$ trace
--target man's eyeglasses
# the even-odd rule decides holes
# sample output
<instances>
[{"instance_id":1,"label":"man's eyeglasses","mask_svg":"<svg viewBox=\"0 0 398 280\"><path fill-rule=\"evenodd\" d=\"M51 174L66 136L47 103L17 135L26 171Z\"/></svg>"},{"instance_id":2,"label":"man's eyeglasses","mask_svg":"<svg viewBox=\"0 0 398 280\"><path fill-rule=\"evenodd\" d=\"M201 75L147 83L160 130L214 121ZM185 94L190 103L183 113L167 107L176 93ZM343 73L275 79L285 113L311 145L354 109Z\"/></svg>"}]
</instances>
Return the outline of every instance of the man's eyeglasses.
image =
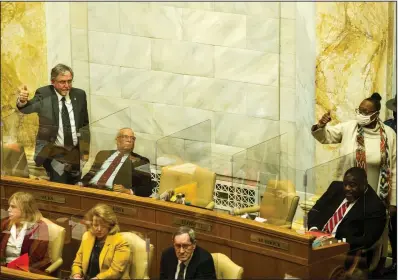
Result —
<instances>
[{"instance_id":1,"label":"man's eyeglasses","mask_svg":"<svg viewBox=\"0 0 398 280\"><path fill-rule=\"evenodd\" d=\"M174 248L177 250L180 250L182 248L183 250L187 250L190 249L193 244L192 243L190 244L174 244Z\"/></svg>"},{"instance_id":2,"label":"man's eyeglasses","mask_svg":"<svg viewBox=\"0 0 398 280\"><path fill-rule=\"evenodd\" d=\"M74 80L63 80L61 81L55 81L58 83L62 85L66 85L67 84L71 85L73 81Z\"/></svg>"},{"instance_id":3,"label":"man's eyeglasses","mask_svg":"<svg viewBox=\"0 0 398 280\"><path fill-rule=\"evenodd\" d=\"M134 136L122 135L118 137L125 140L129 140L134 141L136 140L136 137Z\"/></svg>"},{"instance_id":4,"label":"man's eyeglasses","mask_svg":"<svg viewBox=\"0 0 398 280\"><path fill-rule=\"evenodd\" d=\"M356 108L355 111L357 114L367 115L371 115L377 112L379 111L374 111L370 112L364 111L359 108Z\"/></svg>"}]
</instances>

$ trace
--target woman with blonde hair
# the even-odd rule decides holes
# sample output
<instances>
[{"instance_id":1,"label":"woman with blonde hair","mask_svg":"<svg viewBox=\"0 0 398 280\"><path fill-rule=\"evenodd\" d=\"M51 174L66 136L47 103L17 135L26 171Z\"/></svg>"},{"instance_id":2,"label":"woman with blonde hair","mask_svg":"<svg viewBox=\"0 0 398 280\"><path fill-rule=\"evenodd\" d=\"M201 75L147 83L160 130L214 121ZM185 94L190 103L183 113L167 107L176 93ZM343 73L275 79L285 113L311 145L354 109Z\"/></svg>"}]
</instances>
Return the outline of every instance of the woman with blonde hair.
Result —
<instances>
[{"instance_id":1,"label":"woman with blonde hair","mask_svg":"<svg viewBox=\"0 0 398 280\"><path fill-rule=\"evenodd\" d=\"M84 233L80 247L73 262L71 276L74 279L130 279L129 275L130 249L129 245L119 233L120 230L116 216L111 207L104 204L98 204L87 213L85 219L89 229Z\"/></svg>"},{"instance_id":2,"label":"woman with blonde hair","mask_svg":"<svg viewBox=\"0 0 398 280\"><path fill-rule=\"evenodd\" d=\"M9 199L8 217L1 220L0 247L0 256L3 261L3 265L11 262L23 255L27 253L29 257L29 271L36 273L44 273L44 270L50 265L51 261L48 254L49 234L47 224L41 220L42 216L39 210L36 202L34 198L30 193L22 192L15 192Z\"/></svg>"}]
</instances>

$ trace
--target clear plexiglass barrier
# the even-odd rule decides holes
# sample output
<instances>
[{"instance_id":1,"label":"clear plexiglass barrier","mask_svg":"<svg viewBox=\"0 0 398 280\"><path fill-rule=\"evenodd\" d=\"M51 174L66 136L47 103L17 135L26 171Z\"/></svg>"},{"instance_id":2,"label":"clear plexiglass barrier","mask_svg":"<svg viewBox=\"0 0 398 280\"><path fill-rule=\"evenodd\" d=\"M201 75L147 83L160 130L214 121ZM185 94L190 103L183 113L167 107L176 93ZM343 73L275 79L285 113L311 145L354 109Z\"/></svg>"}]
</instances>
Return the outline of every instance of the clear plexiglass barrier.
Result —
<instances>
[{"instance_id":1,"label":"clear plexiglass barrier","mask_svg":"<svg viewBox=\"0 0 398 280\"><path fill-rule=\"evenodd\" d=\"M156 160L157 168L161 173L157 198L166 201L205 208L214 209L213 197L216 175L211 169L211 155L212 151L211 142L211 121L207 120L172 134L159 139L156 143Z\"/></svg>"}]
</instances>

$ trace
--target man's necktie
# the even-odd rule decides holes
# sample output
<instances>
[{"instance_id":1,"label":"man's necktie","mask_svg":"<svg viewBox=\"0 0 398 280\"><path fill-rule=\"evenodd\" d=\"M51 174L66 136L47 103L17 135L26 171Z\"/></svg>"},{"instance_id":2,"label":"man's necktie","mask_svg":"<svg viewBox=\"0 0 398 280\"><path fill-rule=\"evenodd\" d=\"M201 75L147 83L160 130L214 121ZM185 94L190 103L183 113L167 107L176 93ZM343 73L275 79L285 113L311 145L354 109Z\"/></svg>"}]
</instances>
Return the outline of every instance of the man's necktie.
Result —
<instances>
[{"instance_id":1,"label":"man's necktie","mask_svg":"<svg viewBox=\"0 0 398 280\"><path fill-rule=\"evenodd\" d=\"M180 263L180 268L177 278L177 280L184 279L184 275L185 267L186 267L184 263L182 263L184 262Z\"/></svg>"},{"instance_id":2,"label":"man's necktie","mask_svg":"<svg viewBox=\"0 0 398 280\"><path fill-rule=\"evenodd\" d=\"M116 168L120 163L123 156L122 152L117 155L119 156L116 156L110 165L107 169L102 175L99 179L97 183L97 186L102 188L103 187L104 187L106 183Z\"/></svg>"},{"instance_id":3,"label":"man's necktie","mask_svg":"<svg viewBox=\"0 0 398 280\"><path fill-rule=\"evenodd\" d=\"M63 128L64 138L64 147L69 148L73 147L73 142L71 126L69 115L65 102L65 97L62 97L61 102L62 100L62 109L61 113L62 119Z\"/></svg>"},{"instance_id":4,"label":"man's necktie","mask_svg":"<svg viewBox=\"0 0 398 280\"><path fill-rule=\"evenodd\" d=\"M329 220L325 225L323 231L325 231L329 233L332 233L335 227L342 219L348 207L349 203L348 201L340 206Z\"/></svg>"}]
</instances>

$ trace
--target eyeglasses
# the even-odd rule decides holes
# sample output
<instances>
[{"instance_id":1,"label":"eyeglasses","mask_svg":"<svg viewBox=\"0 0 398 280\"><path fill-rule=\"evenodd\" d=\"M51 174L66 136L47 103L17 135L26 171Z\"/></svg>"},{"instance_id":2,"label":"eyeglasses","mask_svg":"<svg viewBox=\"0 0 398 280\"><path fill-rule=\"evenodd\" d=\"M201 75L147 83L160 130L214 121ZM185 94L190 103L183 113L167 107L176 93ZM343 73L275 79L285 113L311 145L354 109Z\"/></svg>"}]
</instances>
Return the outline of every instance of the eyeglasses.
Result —
<instances>
[{"instance_id":1,"label":"eyeglasses","mask_svg":"<svg viewBox=\"0 0 398 280\"><path fill-rule=\"evenodd\" d=\"M73 81L74 80L62 80L60 81L55 81L58 83L62 85L66 85L67 84L71 85Z\"/></svg>"},{"instance_id":2,"label":"eyeglasses","mask_svg":"<svg viewBox=\"0 0 398 280\"><path fill-rule=\"evenodd\" d=\"M134 141L136 140L136 137L134 136L122 135L118 137L125 140L129 140Z\"/></svg>"},{"instance_id":3,"label":"eyeglasses","mask_svg":"<svg viewBox=\"0 0 398 280\"><path fill-rule=\"evenodd\" d=\"M357 114L367 115L365 116L371 115L378 112L379 111L374 111L370 112L364 111L359 108L356 108L355 111Z\"/></svg>"},{"instance_id":4,"label":"eyeglasses","mask_svg":"<svg viewBox=\"0 0 398 280\"><path fill-rule=\"evenodd\" d=\"M180 250L182 248L184 251L190 249L193 244L192 243L190 244L174 244L174 248L177 250Z\"/></svg>"}]
</instances>

